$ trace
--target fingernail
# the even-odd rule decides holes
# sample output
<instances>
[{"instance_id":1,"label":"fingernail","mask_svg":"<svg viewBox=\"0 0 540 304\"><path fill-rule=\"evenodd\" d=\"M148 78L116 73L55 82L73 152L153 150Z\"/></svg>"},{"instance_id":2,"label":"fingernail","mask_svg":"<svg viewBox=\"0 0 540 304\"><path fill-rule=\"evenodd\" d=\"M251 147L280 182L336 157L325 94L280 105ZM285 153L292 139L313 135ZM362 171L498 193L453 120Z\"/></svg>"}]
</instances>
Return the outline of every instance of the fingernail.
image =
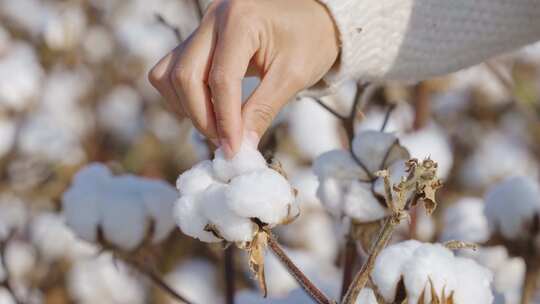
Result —
<instances>
[{"instance_id":1,"label":"fingernail","mask_svg":"<svg viewBox=\"0 0 540 304\"><path fill-rule=\"evenodd\" d=\"M220 146L224 153L226 158L229 159L233 158L233 151L231 146L227 140L225 139L220 139Z\"/></svg>"},{"instance_id":2,"label":"fingernail","mask_svg":"<svg viewBox=\"0 0 540 304\"><path fill-rule=\"evenodd\" d=\"M255 147L257 147L259 143L260 139L257 132L253 131L247 131L243 134L245 134L245 140L247 141Z\"/></svg>"}]
</instances>

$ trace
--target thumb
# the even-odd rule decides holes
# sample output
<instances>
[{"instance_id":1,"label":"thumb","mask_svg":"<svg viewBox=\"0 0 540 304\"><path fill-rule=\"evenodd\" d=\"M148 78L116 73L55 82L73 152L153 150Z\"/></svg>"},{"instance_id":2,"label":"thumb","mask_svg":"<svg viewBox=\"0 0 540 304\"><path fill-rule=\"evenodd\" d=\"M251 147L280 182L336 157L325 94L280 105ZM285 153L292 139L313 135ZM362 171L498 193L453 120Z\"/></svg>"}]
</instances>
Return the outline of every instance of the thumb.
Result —
<instances>
[{"instance_id":1,"label":"thumb","mask_svg":"<svg viewBox=\"0 0 540 304\"><path fill-rule=\"evenodd\" d=\"M302 82L292 78L290 73L276 69L270 69L261 81L259 85L247 100L242 109L242 116L244 127L244 131L251 136L256 136L260 138L270 126L272 122L283 106L289 101L304 87ZM289 75L284 78L283 75Z\"/></svg>"}]
</instances>

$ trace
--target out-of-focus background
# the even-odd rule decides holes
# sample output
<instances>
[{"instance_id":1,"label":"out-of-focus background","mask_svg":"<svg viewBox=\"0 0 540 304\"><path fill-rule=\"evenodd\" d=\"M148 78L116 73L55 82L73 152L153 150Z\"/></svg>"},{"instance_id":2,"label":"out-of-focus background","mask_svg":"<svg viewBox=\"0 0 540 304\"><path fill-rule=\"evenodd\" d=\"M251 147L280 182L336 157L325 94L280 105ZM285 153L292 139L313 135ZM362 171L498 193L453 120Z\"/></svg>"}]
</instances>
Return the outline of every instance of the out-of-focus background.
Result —
<instances>
[{"instance_id":1,"label":"out-of-focus background","mask_svg":"<svg viewBox=\"0 0 540 304\"><path fill-rule=\"evenodd\" d=\"M200 17L198 6L191 0L57 0L0 0L0 235L9 229L16 233L3 253L18 293L24 294L30 303L174 303L138 273L113 260L109 254L98 254L95 247L76 238L65 224L61 212L61 197L78 168L95 161L107 163L117 173L125 172L174 182L179 173L211 155L207 145L187 121L179 122L164 108L159 95L147 82L146 73L158 59L178 44L178 37L171 27L179 29L180 37L187 37L196 26ZM440 207L431 219L420 213L415 217L413 230L401 229L396 238L414 238L426 241L440 241L464 237L446 209L459 205L470 219L469 224L483 231L485 224L480 212L474 213L486 190L494 183L508 176L525 175L538 181L540 149L540 43L454 74L408 87L392 84L377 88L370 103L356 125L357 130L380 129L389 104L396 105L385 130L396 133L414 157L430 157L439 163L440 174L445 183L439 197ZM293 259L327 290L339 291L340 274L339 263L343 234L316 198L317 180L310 169L311 162L319 153L345 146L345 134L334 117L311 99L303 98L292 102L282 111L264 142L265 152L279 159L299 192L302 215L294 224L279 229L277 233ZM152 253L159 271L167 283L198 303L219 303L223 300L222 249L219 245L208 246L184 236L177 230ZM506 247L487 248L474 258L494 271L496 303L518 303L524 272L524 260L512 256ZM267 275L270 295L280 297L298 287L276 260L268 256ZM242 289L238 303L257 303L259 297L243 256L238 252L237 288ZM325 103L343 113L349 112L357 86L350 82L337 95L322 98ZM14 303L0 285L0 304ZM257 84L252 78L245 83L246 94ZM0 266L0 283L6 274Z\"/></svg>"}]
</instances>

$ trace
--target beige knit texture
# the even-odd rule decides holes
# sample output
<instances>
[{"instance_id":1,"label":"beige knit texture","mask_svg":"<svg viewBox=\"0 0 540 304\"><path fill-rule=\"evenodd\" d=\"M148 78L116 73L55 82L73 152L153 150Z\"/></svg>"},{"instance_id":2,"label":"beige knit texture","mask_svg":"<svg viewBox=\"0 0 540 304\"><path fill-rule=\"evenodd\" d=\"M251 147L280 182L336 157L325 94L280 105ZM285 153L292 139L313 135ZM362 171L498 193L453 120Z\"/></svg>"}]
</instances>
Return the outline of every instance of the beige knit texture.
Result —
<instances>
[{"instance_id":1,"label":"beige knit texture","mask_svg":"<svg viewBox=\"0 0 540 304\"><path fill-rule=\"evenodd\" d=\"M330 87L335 89L343 80L354 79L372 81L392 80L412 82L449 73L483 61L493 56L507 52L533 42L540 40L540 0L318 0L328 7L340 31L341 49L340 62L323 78Z\"/></svg>"}]
</instances>

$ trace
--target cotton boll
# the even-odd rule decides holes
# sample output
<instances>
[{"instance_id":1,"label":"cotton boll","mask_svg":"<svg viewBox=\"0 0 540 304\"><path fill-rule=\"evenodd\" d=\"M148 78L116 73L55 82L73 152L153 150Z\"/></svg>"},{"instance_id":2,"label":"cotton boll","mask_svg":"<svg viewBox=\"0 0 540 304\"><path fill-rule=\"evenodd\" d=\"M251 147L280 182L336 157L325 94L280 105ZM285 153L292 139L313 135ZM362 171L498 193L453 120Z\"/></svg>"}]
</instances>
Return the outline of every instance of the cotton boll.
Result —
<instances>
[{"instance_id":1,"label":"cotton boll","mask_svg":"<svg viewBox=\"0 0 540 304\"><path fill-rule=\"evenodd\" d=\"M15 300L12 296L11 293L4 288L0 288L0 303L3 304L16 304Z\"/></svg>"},{"instance_id":2,"label":"cotton boll","mask_svg":"<svg viewBox=\"0 0 540 304\"><path fill-rule=\"evenodd\" d=\"M16 125L14 121L8 119L4 119L0 118L0 158L6 155L12 148L15 141L16 131Z\"/></svg>"},{"instance_id":3,"label":"cotton boll","mask_svg":"<svg viewBox=\"0 0 540 304\"><path fill-rule=\"evenodd\" d=\"M356 134L352 143L352 148L353 152L372 174L373 173L381 169L386 165L391 164L399 159L408 158L407 154L394 144L399 143L397 137L392 134L375 131L366 131ZM384 160L386 164L382 164Z\"/></svg>"},{"instance_id":4,"label":"cotton boll","mask_svg":"<svg viewBox=\"0 0 540 304\"><path fill-rule=\"evenodd\" d=\"M484 204L482 200L474 197L464 197L449 207L444 212L444 228L442 232L441 239L443 241L447 241L456 240L470 242L483 243L489 239L489 231L487 219L484 214Z\"/></svg>"},{"instance_id":5,"label":"cotton boll","mask_svg":"<svg viewBox=\"0 0 540 304\"><path fill-rule=\"evenodd\" d=\"M219 303L223 301L219 286L217 268L206 260L198 259L192 259L194 260L189 260L175 267L171 273L167 274L166 279L170 286L189 300L198 303ZM167 303L177 303L177 300L171 300Z\"/></svg>"},{"instance_id":6,"label":"cotton boll","mask_svg":"<svg viewBox=\"0 0 540 304\"><path fill-rule=\"evenodd\" d=\"M9 242L6 248L5 255L6 264L8 265L10 278L11 277L16 280L22 280L31 273L37 262L36 254L34 248L30 244L20 241L15 240Z\"/></svg>"},{"instance_id":7,"label":"cotton boll","mask_svg":"<svg viewBox=\"0 0 540 304\"><path fill-rule=\"evenodd\" d=\"M486 203L484 211L488 221L490 231L493 233L497 231L501 233L504 238L513 239L527 237L528 233L527 226L530 225L534 216L540 214L540 191L538 182L526 177L513 177L507 179L492 187L486 195Z\"/></svg>"},{"instance_id":8,"label":"cotton boll","mask_svg":"<svg viewBox=\"0 0 540 304\"><path fill-rule=\"evenodd\" d=\"M156 243L165 239L175 227L175 221L173 215L172 217L174 203L177 199L178 195L174 188L165 182L158 180L146 180L140 185L143 190L141 194L142 200L148 216L152 219L154 227L153 236L153 242Z\"/></svg>"},{"instance_id":9,"label":"cotton boll","mask_svg":"<svg viewBox=\"0 0 540 304\"><path fill-rule=\"evenodd\" d=\"M40 93L41 86L41 82L44 73L33 48L29 44L17 42L11 47L9 52L4 56L0 56L0 79L3 79L0 83L0 107L5 107L20 111L24 110Z\"/></svg>"},{"instance_id":10,"label":"cotton boll","mask_svg":"<svg viewBox=\"0 0 540 304\"><path fill-rule=\"evenodd\" d=\"M113 38L109 31L103 26L97 25L93 25L88 28L83 39L82 44L83 50L86 58L88 58L91 62L96 63L103 61L112 55L115 47Z\"/></svg>"},{"instance_id":11,"label":"cotton boll","mask_svg":"<svg viewBox=\"0 0 540 304\"><path fill-rule=\"evenodd\" d=\"M356 304L378 304L375 294L372 289L366 287L364 288L363 288L358 296L357 301L356 299Z\"/></svg>"},{"instance_id":12,"label":"cotton boll","mask_svg":"<svg viewBox=\"0 0 540 304\"><path fill-rule=\"evenodd\" d=\"M434 124L431 124L420 130L400 136L400 142L410 153L412 157L422 160L428 157L437 162L438 166L437 173L442 178L446 178L448 177L453 164L453 156L452 149L447 134L438 126Z\"/></svg>"},{"instance_id":13,"label":"cotton boll","mask_svg":"<svg viewBox=\"0 0 540 304\"><path fill-rule=\"evenodd\" d=\"M344 210L346 215L360 222L370 222L378 220L387 215L387 210L374 196L371 189L371 183L366 183L355 181L350 184L349 189L344 199Z\"/></svg>"},{"instance_id":14,"label":"cotton boll","mask_svg":"<svg viewBox=\"0 0 540 304\"><path fill-rule=\"evenodd\" d=\"M11 43L11 36L10 34L4 27L0 26L0 57L2 57L4 53L8 50Z\"/></svg>"},{"instance_id":15,"label":"cotton boll","mask_svg":"<svg viewBox=\"0 0 540 304\"><path fill-rule=\"evenodd\" d=\"M256 149L255 145L247 140L244 140L236 155L231 160L227 160L221 147L215 151L215 157L213 161L213 169L217 178L223 182L228 182L233 178L237 176L257 170L266 168L267 166L266 162L261 153Z\"/></svg>"},{"instance_id":16,"label":"cotton boll","mask_svg":"<svg viewBox=\"0 0 540 304\"><path fill-rule=\"evenodd\" d=\"M482 137L474 153L465 160L460 173L462 179L462 183L466 186L480 188L485 187L507 176L518 175L536 176L538 173L538 164L523 143L506 136L496 131L492 131Z\"/></svg>"},{"instance_id":17,"label":"cotton boll","mask_svg":"<svg viewBox=\"0 0 540 304\"><path fill-rule=\"evenodd\" d=\"M321 204L317 195L317 189L319 185L319 182L316 175L309 169L302 169L297 171L291 175L290 180L292 187L298 191L297 195L296 200L302 209L307 208L321 209Z\"/></svg>"},{"instance_id":18,"label":"cotton boll","mask_svg":"<svg viewBox=\"0 0 540 304\"><path fill-rule=\"evenodd\" d=\"M219 184L214 184L205 190L199 197L201 206L202 214L209 220L210 224L214 225L223 238L231 242L247 242L251 241L257 229L255 224L250 219L241 217L228 208L226 201L226 192L227 186Z\"/></svg>"},{"instance_id":19,"label":"cotton boll","mask_svg":"<svg viewBox=\"0 0 540 304\"><path fill-rule=\"evenodd\" d=\"M60 7L51 14L46 20L43 36L48 47L53 50L69 50L75 47L78 43L86 28L86 16L81 6L75 5Z\"/></svg>"},{"instance_id":20,"label":"cotton boll","mask_svg":"<svg viewBox=\"0 0 540 304\"><path fill-rule=\"evenodd\" d=\"M495 275L493 285L494 289L499 293L503 295L505 299L505 303L519 303L523 281L525 277L526 267L525 262L520 258L512 258L503 262L495 270Z\"/></svg>"},{"instance_id":21,"label":"cotton boll","mask_svg":"<svg viewBox=\"0 0 540 304\"><path fill-rule=\"evenodd\" d=\"M263 222L273 226L295 216L299 213L298 207L295 202L292 188L286 179L276 171L271 169L264 169L233 178L225 193L225 198L229 208L238 215L247 218L257 218Z\"/></svg>"},{"instance_id":22,"label":"cotton boll","mask_svg":"<svg viewBox=\"0 0 540 304\"><path fill-rule=\"evenodd\" d=\"M336 217L341 217L343 210L344 191L343 187L338 179L328 178L321 181L317 190L317 195L326 208L330 213Z\"/></svg>"},{"instance_id":23,"label":"cotton boll","mask_svg":"<svg viewBox=\"0 0 540 304\"><path fill-rule=\"evenodd\" d=\"M76 258L82 256L90 256L96 253L96 248L87 243L77 240L72 231L65 225L63 217L59 214L46 212L38 215L32 220L30 233L32 242L38 250L41 257L48 261L60 259L66 257Z\"/></svg>"},{"instance_id":24,"label":"cotton boll","mask_svg":"<svg viewBox=\"0 0 540 304\"><path fill-rule=\"evenodd\" d=\"M457 286L456 291L454 294L454 301L457 303L466 303L474 299L475 302L480 303L493 303L493 295L491 289L491 281L494 279L491 271L479 265L472 260L464 258L455 258L454 268L457 278Z\"/></svg>"},{"instance_id":25,"label":"cotton boll","mask_svg":"<svg viewBox=\"0 0 540 304\"><path fill-rule=\"evenodd\" d=\"M405 102L399 102L392 111L384 130L385 132L401 134L409 129L413 125L414 117L414 112L411 106ZM388 112L377 109L366 112L364 117L355 127L355 133L358 133L369 130L379 131L383 125Z\"/></svg>"},{"instance_id":26,"label":"cotton boll","mask_svg":"<svg viewBox=\"0 0 540 304\"><path fill-rule=\"evenodd\" d=\"M360 168L356 162L348 152L344 150L332 150L322 154L314 160L313 167L313 171L319 180L324 179L329 177L341 179L366 179L368 177L362 168Z\"/></svg>"},{"instance_id":27,"label":"cotton boll","mask_svg":"<svg viewBox=\"0 0 540 304\"><path fill-rule=\"evenodd\" d=\"M403 177L404 179L409 175L406 171L406 164L404 160L400 161L397 161L390 166L388 168L389 175L389 179L391 187L400 183ZM374 187L374 191L382 197L385 197L386 193L384 183L384 177L379 177L375 180Z\"/></svg>"},{"instance_id":28,"label":"cotton boll","mask_svg":"<svg viewBox=\"0 0 540 304\"><path fill-rule=\"evenodd\" d=\"M110 131L124 141L134 141L142 130L142 102L137 92L132 88L126 85L121 85L112 89L100 103L97 110L98 120L99 124Z\"/></svg>"},{"instance_id":29,"label":"cotton boll","mask_svg":"<svg viewBox=\"0 0 540 304\"><path fill-rule=\"evenodd\" d=\"M342 147L338 130L338 122L335 117L311 98L303 98L292 103L289 108L288 119L289 131L297 149L299 150L303 157L310 159L315 159L319 154Z\"/></svg>"},{"instance_id":30,"label":"cotton boll","mask_svg":"<svg viewBox=\"0 0 540 304\"><path fill-rule=\"evenodd\" d=\"M8 236L11 231L17 231L21 230L25 227L28 217L28 211L23 201L17 197L11 195L7 193L0 195L0 240L4 239Z\"/></svg>"},{"instance_id":31,"label":"cotton boll","mask_svg":"<svg viewBox=\"0 0 540 304\"><path fill-rule=\"evenodd\" d=\"M126 265L120 261L113 261L112 255L103 254L94 259L85 259L77 260L67 275L68 279L68 290L72 298L78 303L86 304L99 303L138 304L146 303L146 288L133 274L128 272Z\"/></svg>"},{"instance_id":32,"label":"cotton boll","mask_svg":"<svg viewBox=\"0 0 540 304\"><path fill-rule=\"evenodd\" d=\"M420 247L423 244L414 240L410 240L394 245L389 246L381 252L375 263L374 270L372 274L373 280L386 302L393 302L397 289L397 285L401 276L401 268L413 255L416 249Z\"/></svg>"},{"instance_id":33,"label":"cotton boll","mask_svg":"<svg viewBox=\"0 0 540 304\"><path fill-rule=\"evenodd\" d=\"M209 221L200 213L198 204L200 203L195 196L189 195L183 195L177 202L174 210L175 214L175 218L179 226L183 233L204 242L217 242L221 241L210 232L204 230Z\"/></svg>"},{"instance_id":34,"label":"cotton boll","mask_svg":"<svg viewBox=\"0 0 540 304\"><path fill-rule=\"evenodd\" d=\"M41 32L47 17L51 12L50 6L44 5L44 1L34 0L19 0L17 1L4 1L0 2L0 10L4 16L12 22L18 27L33 35L36 35Z\"/></svg>"},{"instance_id":35,"label":"cotton boll","mask_svg":"<svg viewBox=\"0 0 540 304\"><path fill-rule=\"evenodd\" d=\"M177 180L176 186L182 196L186 195L190 195L197 194L203 191L211 185L217 182L214 176L213 166L212 161L206 160L197 164L192 168L182 173Z\"/></svg>"}]
</instances>

